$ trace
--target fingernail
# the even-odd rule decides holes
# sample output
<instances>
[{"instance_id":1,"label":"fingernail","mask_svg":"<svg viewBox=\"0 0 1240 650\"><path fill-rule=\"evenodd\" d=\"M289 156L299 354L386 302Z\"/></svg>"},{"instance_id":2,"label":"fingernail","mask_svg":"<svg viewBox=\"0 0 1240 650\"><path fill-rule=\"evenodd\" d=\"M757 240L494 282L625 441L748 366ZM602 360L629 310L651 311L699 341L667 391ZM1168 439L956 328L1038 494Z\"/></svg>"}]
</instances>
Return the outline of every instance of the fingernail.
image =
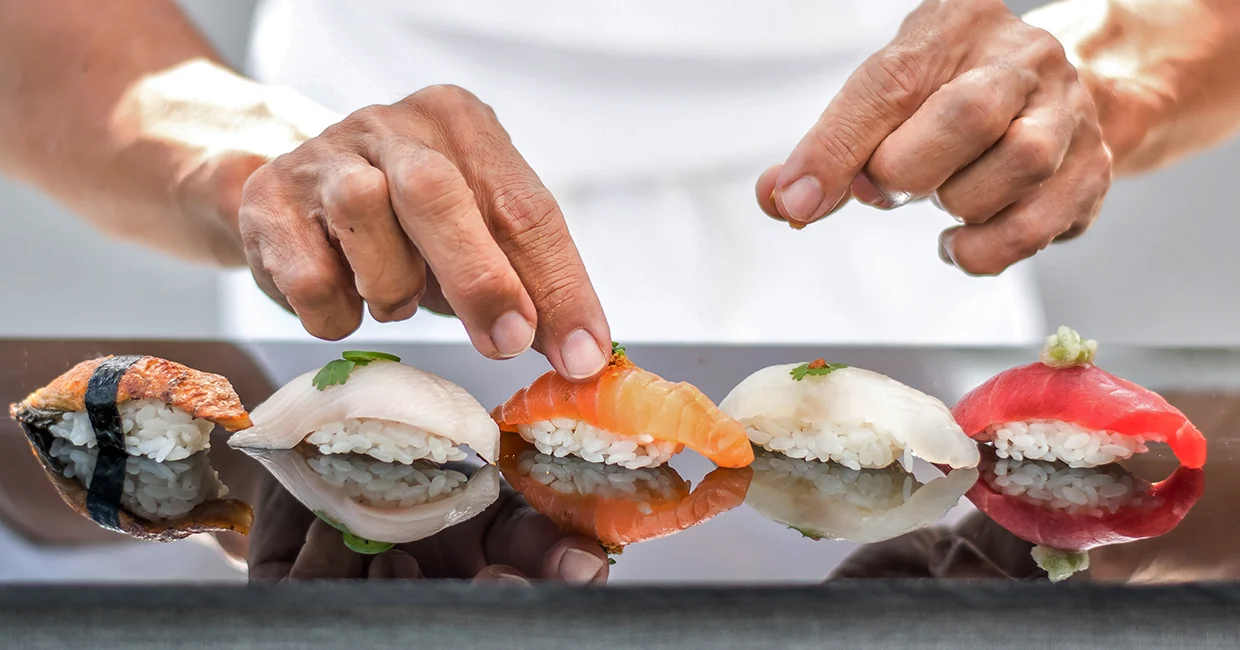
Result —
<instances>
[{"instance_id":1,"label":"fingernail","mask_svg":"<svg viewBox=\"0 0 1240 650\"><path fill-rule=\"evenodd\" d=\"M561 349L561 357L566 371L571 378L582 379L592 376L600 371L607 363L607 359L593 336L587 331L583 329L577 329L568 335Z\"/></svg>"},{"instance_id":2,"label":"fingernail","mask_svg":"<svg viewBox=\"0 0 1240 650\"><path fill-rule=\"evenodd\" d=\"M586 584L593 581L604 567L604 561L598 557L585 551L577 549L568 549L564 553L559 564L558 571L561 577L567 582L577 584Z\"/></svg>"},{"instance_id":3,"label":"fingernail","mask_svg":"<svg viewBox=\"0 0 1240 650\"><path fill-rule=\"evenodd\" d=\"M530 582L524 578L513 574L505 573L497 573L494 577L498 582L514 586L529 586Z\"/></svg>"},{"instance_id":4,"label":"fingernail","mask_svg":"<svg viewBox=\"0 0 1240 650\"><path fill-rule=\"evenodd\" d=\"M954 254L952 250L952 240L954 236L954 230L950 229L943 232L939 238L939 256L942 261L947 264L959 268L954 259Z\"/></svg>"},{"instance_id":5,"label":"fingernail","mask_svg":"<svg viewBox=\"0 0 1240 650\"><path fill-rule=\"evenodd\" d=\"M532 345L535 334L535 330L525 317L515 311L510 311L499 318L493 326L491 333L492 341L500 358L509 358L514 357L522 353Z\"/></svg>"},{"instance_id":6,"label":"fingernail","mask_svg":"<svg viewBox=\"0 0 1240 650\"><path fill-rule=\"evenodd\" d=\"M856 177L853 183L852 190L855 197L861 202L867 205L880 208L885 207L886 202L883 196L864 172Z\"/></svg>"},{"instance_id":7,"label":"fingernail","mask_svg":"<svg viewBox=\"0 0 1240 650\"><path fill-rule=\"evenodd\" d=\"M784 208L789 218L803 222L807 222L813 219L824 198L822 186L816 178L809 176L805 176L793 182L782 191L781 195Z\"/></svg>"}]
</instances>

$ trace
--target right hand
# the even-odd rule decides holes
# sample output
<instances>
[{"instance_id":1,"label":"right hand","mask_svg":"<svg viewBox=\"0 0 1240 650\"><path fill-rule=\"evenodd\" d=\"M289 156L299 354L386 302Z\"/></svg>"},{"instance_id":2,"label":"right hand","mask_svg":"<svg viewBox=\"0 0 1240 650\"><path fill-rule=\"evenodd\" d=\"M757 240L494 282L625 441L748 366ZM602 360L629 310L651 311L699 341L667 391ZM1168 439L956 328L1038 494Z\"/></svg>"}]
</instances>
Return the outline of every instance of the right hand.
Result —
<instances>
[{"instance_id":1,"label":"right hand","mask_svg":"<svg viewBox=\"0 0 1240 650\"><path fill-rule=\"evenodd\" d=\"M376 321L387 322L410 319L420 304L437 312L455 314L464 323L474 347L489 358L513 358L532 345L567 379L584 380L600 373L610 355L610 332L602 309L556 201L516 150L491 109L467 91L453 86L430 86L394 104L365 107L254 172L244 186L238 223L248 262L260 288L297 315L310 334L334 341L353 333L361 323L363 300Z\"/></svg>"}]
</instances>

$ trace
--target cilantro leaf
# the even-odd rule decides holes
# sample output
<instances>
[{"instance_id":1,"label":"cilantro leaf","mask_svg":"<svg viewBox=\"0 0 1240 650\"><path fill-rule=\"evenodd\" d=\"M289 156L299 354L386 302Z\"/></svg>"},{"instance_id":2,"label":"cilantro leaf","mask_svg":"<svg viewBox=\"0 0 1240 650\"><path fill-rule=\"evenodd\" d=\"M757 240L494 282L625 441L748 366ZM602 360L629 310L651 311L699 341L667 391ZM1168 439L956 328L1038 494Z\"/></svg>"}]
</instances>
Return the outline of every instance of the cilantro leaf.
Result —
<instances>
[{"instance_id":1,"label":"cilantro leaf","mask_svg":"<svg viewBox=\"0 0 1240 650\"><path fill-rule=\"evenodd\" d=\"M795 381L801 381L807 376L825 376L836 370L847 368L847 364L831 364L819 359L812 362L799 365L791 370L790 374Z\"/></svg>"},{"instance_id":2,"label":"cilantro leaf","mask_svg":"<svg viewBox=\"0 0 1240 650\"><path fill-rule=\"evenodd\" d=\"M342 359L338 359L332 361L327 364L313 377L312 381L313 385L321 391L332 385L342 385L346 383L350 375L357 363L353 361Z\"/></svg>"},{"instance_id":3,"label":"cilantro leaf","mask_svg":"<svg viewBox=\"0 0 1240 650\"><path fill-rule=\"evenodd\" d=\"M608 564L610 565L614 565L617 563L616 562L615 558L609 557L608 560Z\"/></svg>"},{"instance_id":4,"label":"cilantro leaf","mask_svg":"<svg viewBox=\"0 0 1240 650\"><path fill-rule=\"evenodd\" d=\"M626 356L625 348L618 343L613 340L612 346L612 350L613 356Z\"/></svg>"},{"instance_id":5,"label":"cilantro leaf","mask_svg":"<svg viewBox=\"0 0 1240 650\"><path fill-rule=\"evenodd\" d=\"M371 555L382 553L394 547L393 543L374 541L358 537L346 532L343 535L343 541L346 547L355 552L360 554Z\"/></svg>"},{"instance_id":6,"label":"cilantro leaf","mask_svg":"<svg viewBox=\"0 0 1240 650\"><path fill-rule=\"evenodd\" d=\"M805 538L815 541L821 541L824 537L817 532L810 529L792 526L788 526L788 528L801 534Z\"/></svg>"},{"instance_id":7,"label":"cilantro leaf","mask_svg":"<svg viewBox=\"0 0 1240 650\"><path fill-rule=\"evenodd\" d=\"M365 365L371 361L380 360L398 362L402 359L395 355L383 352L351 350L347 350L342 353L342 357L346 360L352 361L360 365Z\"/></svg>"}]
</instances>

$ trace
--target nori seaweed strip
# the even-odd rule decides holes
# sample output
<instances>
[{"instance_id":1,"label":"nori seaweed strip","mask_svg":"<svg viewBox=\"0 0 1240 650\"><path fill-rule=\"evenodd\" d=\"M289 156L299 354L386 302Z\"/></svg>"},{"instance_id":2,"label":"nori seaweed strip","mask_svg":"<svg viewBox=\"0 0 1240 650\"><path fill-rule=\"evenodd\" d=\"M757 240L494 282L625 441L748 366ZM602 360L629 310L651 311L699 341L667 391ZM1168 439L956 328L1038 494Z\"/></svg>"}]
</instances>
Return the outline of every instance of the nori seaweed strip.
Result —
<instances>
[{"instance_id":1,"label":"nori seaweed strip","mask_svg":"<svg viewBox=\"0 0 1240 650\"><path fill-rule=\"evenodd\" d=\"M142 356L121 356L106 359L100 363L89 380L85 396L86 410L96 437L99 451L91 481L88 487L86 503L88 512L92 520L101 525L114 530L119 530L119 519L118 510L123 492L126 464L129 456L125 449L123 423L116 400L120 381L130 367L140 360Z\"/></svg>"}]
</instances>

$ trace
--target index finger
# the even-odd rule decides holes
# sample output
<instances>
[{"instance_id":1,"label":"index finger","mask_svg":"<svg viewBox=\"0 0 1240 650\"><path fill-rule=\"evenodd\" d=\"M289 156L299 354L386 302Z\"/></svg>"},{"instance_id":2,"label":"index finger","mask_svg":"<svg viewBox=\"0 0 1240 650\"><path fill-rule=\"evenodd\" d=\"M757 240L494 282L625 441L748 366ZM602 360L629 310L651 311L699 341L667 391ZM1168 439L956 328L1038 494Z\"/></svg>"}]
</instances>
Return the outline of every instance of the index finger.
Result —
<instances>
[{"instance_id":1,"label":"index finger","mask_svg":"<svg viewBox=\"0 0 1240 650\"><path fill-rule=\"evenodd\" d=\"M793 222L808 223L818 220L844 199L852 183L881 143L916 112L934 89L934 58L921 47L893 44L867 59L849 78L816 123L794 149L778 175L775 185L775 204L781 216ZM900 203L903 197L887 197L891 203Z\"/></svg>"}]
</instances>

